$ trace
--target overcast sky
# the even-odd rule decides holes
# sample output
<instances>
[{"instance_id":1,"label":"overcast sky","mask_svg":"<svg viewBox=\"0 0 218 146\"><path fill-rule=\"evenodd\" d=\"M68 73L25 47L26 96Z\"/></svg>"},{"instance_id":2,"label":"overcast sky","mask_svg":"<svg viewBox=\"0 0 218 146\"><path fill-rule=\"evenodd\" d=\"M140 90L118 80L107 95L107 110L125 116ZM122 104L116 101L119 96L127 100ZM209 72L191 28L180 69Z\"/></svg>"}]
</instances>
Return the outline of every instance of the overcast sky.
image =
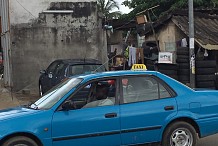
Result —
<instances>
[{"instance_id":1,"label":"overcast sky","mask_svg":"<svg viewBox=\"0 0 218 146\"><path fill-rule=\"evenodd\" d=\"M126 7L123 5L120 4L125 0L116 0L120 5L120 11L123 13L129 13L131 10L127 7Z\"/></svg>"}]
</instances>

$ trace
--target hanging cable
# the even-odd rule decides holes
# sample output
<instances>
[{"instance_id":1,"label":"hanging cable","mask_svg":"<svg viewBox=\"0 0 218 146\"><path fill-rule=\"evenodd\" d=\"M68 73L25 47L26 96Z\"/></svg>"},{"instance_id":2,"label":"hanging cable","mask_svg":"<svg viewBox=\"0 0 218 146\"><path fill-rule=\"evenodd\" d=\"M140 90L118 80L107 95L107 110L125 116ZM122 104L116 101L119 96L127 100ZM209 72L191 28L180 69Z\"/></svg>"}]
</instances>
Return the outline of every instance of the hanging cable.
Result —
<instances>
[{"instance_id":1,"label":"hanging cable","mask_svg":"<svg viewBox=\"0 0 218 146\"><path fill-rule=\"evenodd\" d=\"M28 10L17 0L15 1L25 10L33 17L35 18L39 18L35 16Z\"/></svg>"}]
</instances>

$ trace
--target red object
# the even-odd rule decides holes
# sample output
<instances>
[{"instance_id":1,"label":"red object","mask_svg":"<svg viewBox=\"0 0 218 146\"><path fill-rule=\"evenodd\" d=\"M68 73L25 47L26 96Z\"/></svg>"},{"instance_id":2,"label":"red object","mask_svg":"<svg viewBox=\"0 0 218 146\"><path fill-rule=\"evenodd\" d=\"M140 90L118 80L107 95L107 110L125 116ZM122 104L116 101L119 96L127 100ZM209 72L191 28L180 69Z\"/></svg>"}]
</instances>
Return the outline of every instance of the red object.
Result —
<instances>
[{"instance_id":1,"label":"red object","mask_svg":"<svg viewBox=\"0 0 218 146\"><path fill-rule=\"evenodd\" d=\"M115 80L108 80L108 84L113 85L115 84Z\"/></svg>"},{"instance_id":2,"label":"red object","mask_svg":"<svg viewBox=\"0 0 218 146\"><path fill-rule=\"evenodd\" d=\"M3 57L1 51L0 54L0 64L3 64Z\"/></svg>"}]
</instances>

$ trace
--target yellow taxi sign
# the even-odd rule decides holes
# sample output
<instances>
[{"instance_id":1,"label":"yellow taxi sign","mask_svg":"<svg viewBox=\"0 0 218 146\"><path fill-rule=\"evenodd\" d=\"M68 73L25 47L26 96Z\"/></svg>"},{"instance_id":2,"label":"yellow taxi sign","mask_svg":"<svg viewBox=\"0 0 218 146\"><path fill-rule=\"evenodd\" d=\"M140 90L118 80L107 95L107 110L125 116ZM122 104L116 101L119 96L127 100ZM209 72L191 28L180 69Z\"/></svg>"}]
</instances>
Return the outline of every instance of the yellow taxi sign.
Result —
<instances>
[{"instance_id":1,"label":"yellow taxi sign","mask_svg":"<svg viewBox=\"0 0 218 146\"><path fill-rule=\"evenodd\" d=\"M143 64L134 64L131 69L132 70L147 70L147 67Z\"/></svg>"}]
</instances>

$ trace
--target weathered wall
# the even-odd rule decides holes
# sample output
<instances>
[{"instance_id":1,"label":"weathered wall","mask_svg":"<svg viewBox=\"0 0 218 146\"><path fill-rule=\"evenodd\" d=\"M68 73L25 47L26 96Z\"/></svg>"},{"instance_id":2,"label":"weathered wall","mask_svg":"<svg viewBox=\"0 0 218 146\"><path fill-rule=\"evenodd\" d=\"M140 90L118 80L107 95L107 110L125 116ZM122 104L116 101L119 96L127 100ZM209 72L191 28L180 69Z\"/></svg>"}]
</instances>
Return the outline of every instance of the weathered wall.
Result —
<instances>
[{"instance_id":1,"label":"weathered wall","mask_svg":"<svg viewBox=\"0 0 218 146\"><path fill-rule=\"evenodd\" d=\"M183 38L187 38L187 34L186 36L185 34L182 30L177 27L175 28L176 30L175 37L176 41L182 40Z\"/></svg>"},{"instance_id":2,"label":"weathered wall","mask_svg":"<svg viewBox=\"0 0 218 146\"><path fill-rule=\"evenodd\" d=\"M38 18L39 13L43 12L43 11L48 9L50 7L51 3L58 2L93 2L95 1L96 3L96 0L10 0L10 23L12 24L29 23L30 21L35 19Z\"/></svg>"},{"instance_id":3,"label":"weathered wall","mask_svg":"<svg viewBox=\"0 0 218 146\"><path fill-rule=\"evenodd\" d=\"M108 41L107 39L108 45L115 45L121 43L123 40L123 31L115 31L112 33L108 33L111 35L108 35Z\"/></svg>"},{"instance_id":4,"label":"weathered wall","mask_svg":"<svg viewBox=\"0 0 218 146\"><path fill-rule=\"evenodd\" d=\"M11 11L13 11L13 15L11 17L11 32L12 68L13 88L15 92L27 88L37 89L38 85L39 71L46 68L50 62L56 59L83 58L92 58L101 60L105 62L107 58L106 56L105 33L102 29L101 24L101 20L98 18L96 2L80 2L76 3L72 2L55 2L47 0L37 0L19 0L31 10L35 4L39 8L43 5L44 10L65 10L64 12L49 12L44 13L41 9L37 12L40 12L38 19L29 19L29 21L25 21L23 20L32 17L23 14L27 12L23 9L24 13L14 15L14 13L17 3L11 7ZM70 10L73 12L67 12L66 10ZM33 14L36 15L35 9Z\"/></svg>"},{"instance_id":5,"label":"weathered wall","mask_svg":"<svg viewBox=\"0 0 218 146\"><path fill-rule=\"evenodd\" d=\"M159 43L159 46L161 51L166 51L165 44L165 43L170 42L175 43L176 41L175 35L176 31L176 26L171 20L170 22L163 24L162 28L157 30L156 33ZM150 35L145 36L145 40L148 41L155 41L154 35L152 34L148 34Z\"/></svg>"}]
</instances>

